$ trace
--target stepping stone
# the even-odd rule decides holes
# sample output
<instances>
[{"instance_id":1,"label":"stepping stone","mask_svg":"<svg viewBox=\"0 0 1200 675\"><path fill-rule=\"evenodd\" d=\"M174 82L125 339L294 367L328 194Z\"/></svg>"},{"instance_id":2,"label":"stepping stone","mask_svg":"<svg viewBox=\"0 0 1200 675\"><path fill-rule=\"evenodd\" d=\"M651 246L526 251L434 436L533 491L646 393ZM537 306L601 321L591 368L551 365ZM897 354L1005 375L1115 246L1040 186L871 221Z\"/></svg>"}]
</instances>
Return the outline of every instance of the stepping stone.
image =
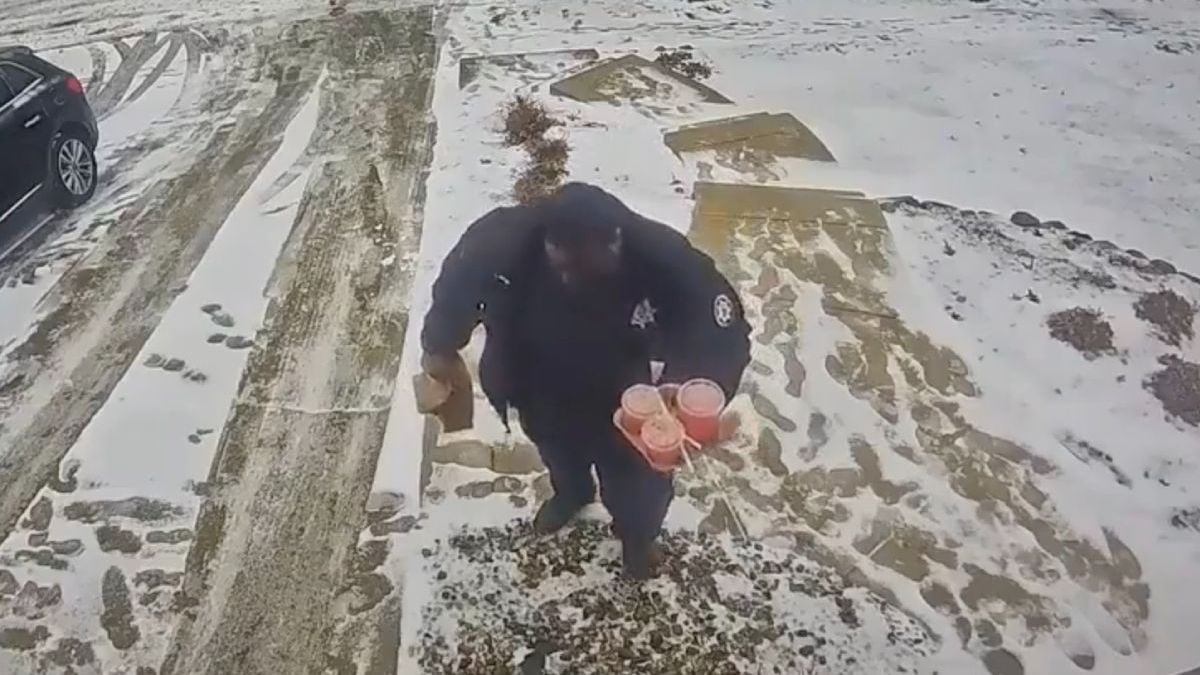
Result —
<instances>
[{"instance_id":1,"label":"stepping stone","mask_svg":"<svg viewBox=\"0 0 1200 675\"><path fill-rule=\"evenodd\" d=\"M657 63L636 55L628 55L606 60L549 85L551 93L587 103L598 102L612 102L640 97L641 88L654 81L664 82L689 91L706 103L729 104L734 103L717 91L693 79L681 75Z\"/></svg>"},{"instance_id":2,"label":"stepping stone","mask_svg":"<svg viewBox=\"0 0 1200 675\"><path fill-rule=\"evenodd\" d=\"M546 72L563 71L599 59L599 53L596 49L586 48L582 49L571 49L469 56L461 58L459 62L459 88L464 88L476 80L484 68L495 67L504 71L520 73L531 72Z\"/></svg>"},{"instance_id":3,"label":"stepping stone","mask_svg":"<svg viewBox=\"0 0 1200 675\"><path fill-rule=\"evenodd\" d=\"M709 150L749 150L771 157L789 157L821 161L835 161L833 155L813 132L790 113L756 113L749 115L712 120L679 128L664 135L664 142L676 154Z\"/></svg>"}]
</instances>

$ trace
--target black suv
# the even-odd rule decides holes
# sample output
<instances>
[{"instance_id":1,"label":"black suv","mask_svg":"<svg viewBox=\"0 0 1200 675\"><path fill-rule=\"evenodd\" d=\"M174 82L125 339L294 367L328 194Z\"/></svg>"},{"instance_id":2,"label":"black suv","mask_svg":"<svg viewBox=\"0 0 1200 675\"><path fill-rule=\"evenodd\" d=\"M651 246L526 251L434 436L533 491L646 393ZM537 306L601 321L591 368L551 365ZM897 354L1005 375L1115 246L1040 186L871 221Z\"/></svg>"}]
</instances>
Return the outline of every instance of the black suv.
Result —
<instances>
[{"instance_id":1,"label":"black suv","mask_svg":"<svg viewBox=\"0 0 1200 675\"><path fill-rule=\"evenodd\" d=\"M42 215L55 208L73 208L87 201L95 191L98 173L94 152L98 139L98 127L79 80L73 75L39 58L26 47L0 47L0 258L31 233L24 231Z\"/></svg>"}]
</instances>

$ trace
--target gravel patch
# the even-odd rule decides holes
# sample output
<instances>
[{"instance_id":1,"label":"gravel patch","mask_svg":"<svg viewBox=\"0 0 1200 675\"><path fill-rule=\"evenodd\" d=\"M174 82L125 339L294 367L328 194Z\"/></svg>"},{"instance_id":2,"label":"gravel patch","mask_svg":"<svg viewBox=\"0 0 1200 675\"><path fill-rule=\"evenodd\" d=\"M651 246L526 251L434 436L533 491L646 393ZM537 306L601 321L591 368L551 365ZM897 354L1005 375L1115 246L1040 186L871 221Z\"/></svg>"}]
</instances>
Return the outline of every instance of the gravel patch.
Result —
<instances>
[{"instance_id":1,"label":"gravel patch","mask_svg":"<svg viewBox=\"0 0 1200 675\"><path fill-rule=\"evenodd\" d=\"M791 551L688 532L669 533L662 538L666 559L657 578L639 585L620 577L619 547L604 524L587 521L556 537L535 538L527 520L501 527L465 529L423 551L434 598L424 608L420 660L424 672L483 673L836 673L926 672L919 666L936 645L918 622L864 589L846 586L840 577Z\"/></svg>"}]
</instances>

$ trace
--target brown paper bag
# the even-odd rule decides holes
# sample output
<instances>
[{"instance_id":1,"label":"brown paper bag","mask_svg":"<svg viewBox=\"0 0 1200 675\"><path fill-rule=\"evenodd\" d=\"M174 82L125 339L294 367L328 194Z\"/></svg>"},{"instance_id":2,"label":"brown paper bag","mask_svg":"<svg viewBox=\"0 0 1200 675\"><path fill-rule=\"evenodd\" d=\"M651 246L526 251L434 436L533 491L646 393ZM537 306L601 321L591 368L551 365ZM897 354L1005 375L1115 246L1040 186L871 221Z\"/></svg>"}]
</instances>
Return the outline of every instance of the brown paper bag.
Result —
<instances>
[{"instance_id":1,"label":"brown paper bag","mask_svg":"<svg viewBox=\"0 0 1200 675\"><path fill-rule=\"evenodd\" d=\"M414 392L418 411L424 414L434 414L441 421L444 433L451 433L471 428L473 424L473 384L465 363L459 358L447 382L441 382L424 373L416 374L413 379Z\"/></svg>"}]
</instances>

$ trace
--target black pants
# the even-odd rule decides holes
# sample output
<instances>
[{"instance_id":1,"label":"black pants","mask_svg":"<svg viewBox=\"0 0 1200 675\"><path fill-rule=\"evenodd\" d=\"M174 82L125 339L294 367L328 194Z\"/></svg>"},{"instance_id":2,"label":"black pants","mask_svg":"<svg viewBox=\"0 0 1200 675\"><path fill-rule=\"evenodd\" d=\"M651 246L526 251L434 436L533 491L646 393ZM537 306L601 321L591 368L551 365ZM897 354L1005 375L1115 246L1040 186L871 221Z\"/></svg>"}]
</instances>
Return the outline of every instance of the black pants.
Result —
<instances>
[{"instance_id":1,"label":"black pants","mask_svg":"<svg viewBox=\"0 0 1200 675\"><path fill-rule=\"evenodd\" d=\"M616 534L624 542L647 542L658 536L674 493L671 475L655 472L634 449L630 447L614 428L571 440L535 440L543 462L547 466L556 495L572 506L583 506L593 501L596 489L591 470L594 465L599 479L601 500L612 517Z\"/></svg>"}]
</instances>

